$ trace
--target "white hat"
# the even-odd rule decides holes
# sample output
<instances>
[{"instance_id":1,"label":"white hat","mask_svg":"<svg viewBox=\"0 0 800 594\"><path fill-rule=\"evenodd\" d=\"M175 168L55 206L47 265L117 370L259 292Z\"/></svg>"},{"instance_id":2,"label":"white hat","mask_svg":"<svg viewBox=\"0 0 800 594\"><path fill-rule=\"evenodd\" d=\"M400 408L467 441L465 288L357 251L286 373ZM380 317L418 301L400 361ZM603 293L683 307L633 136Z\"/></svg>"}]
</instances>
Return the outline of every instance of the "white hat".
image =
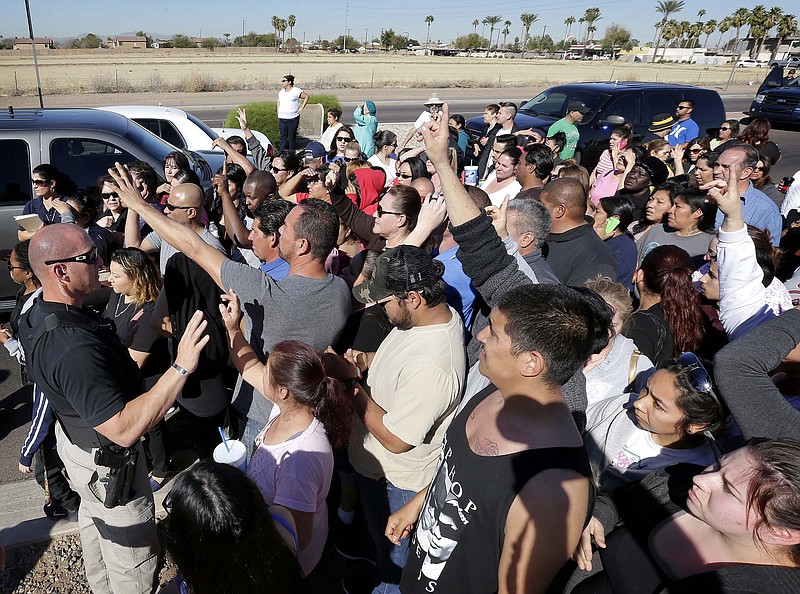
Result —
<instances>
[{"instance_id":1,"label":"white hat","mask_svg":"<svg viewBox=\"0 0 800 594\"><path fill-rule=\"evenodd\" d=\"M426 106L439 105L443 105L444 102L440 99L436 93L432 93L429 98L424 104Z\"/></svg>"}]
</instances>

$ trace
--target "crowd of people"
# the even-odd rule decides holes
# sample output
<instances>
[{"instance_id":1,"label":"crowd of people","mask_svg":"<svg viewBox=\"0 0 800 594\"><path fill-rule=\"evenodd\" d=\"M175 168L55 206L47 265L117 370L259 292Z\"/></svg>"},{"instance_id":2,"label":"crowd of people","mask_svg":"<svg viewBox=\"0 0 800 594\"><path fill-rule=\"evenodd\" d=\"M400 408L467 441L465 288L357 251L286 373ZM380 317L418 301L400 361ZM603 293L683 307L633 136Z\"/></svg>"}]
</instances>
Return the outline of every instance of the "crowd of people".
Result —
<instances>
[{"instance_id":1,"label":"crowd of people","mask_svg":"<svg viewBox=\"0 0 800 594\"><path fill-rule=\"evenodd\" d=\"M278 102L282 150L271 156L250 131L244 110L238 116L243 136L216 140L227 161L205 191L181 152L168 155L158 173L142 161L117 165L92 188L80 190L50 164L33 169L34 197L24 209L42 219L38 231L19 230L19 243L7 258L11 276L21 286L9 328L0 337L33 386L35 418L20 455L20 469L50 486L46 515L78 521L88 582L95 593L164 592L308 592L327 545L346 558L368 562L340 585L347 594L403 592L796 592L800 590L800 420L796 406L800 314L787 287L797 286L800 220L768 177L780 154L764 122L721 122L716 138L701 137L688 100L656 118L644 140L627 125L610 131L609 145L591 172L574 159L586 105L573 100L550 131L517 129L513 102L485 107L486 134L470 140L463 119L434 94L405 139L380 127L371 99L357 105L354 129L340 122L341 110L329 109L324 137L295 152L296 119L309 97L286 75ZM163 544L179 571L174 581L157 585L159 545L152 494L168 485ZM176 469L165 415L174 408L200 461L186 469ZM212 461L221 440L241 440L247 453L234 465ZM465 167L478 174L477 184L463 184Z\"/></svg>"}]
</instances>

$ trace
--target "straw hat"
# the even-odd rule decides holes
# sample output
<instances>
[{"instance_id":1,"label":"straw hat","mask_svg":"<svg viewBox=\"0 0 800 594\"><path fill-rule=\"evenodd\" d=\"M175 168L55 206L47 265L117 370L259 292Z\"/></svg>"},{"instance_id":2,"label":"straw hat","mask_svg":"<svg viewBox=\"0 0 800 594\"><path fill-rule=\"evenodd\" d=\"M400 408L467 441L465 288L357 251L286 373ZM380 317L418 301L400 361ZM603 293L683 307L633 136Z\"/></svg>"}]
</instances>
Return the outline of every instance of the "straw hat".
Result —
<instances>
[{"instance_id":1,"label":"straw hat","mask_svg":"<svg viewBox=\"0 0 800 594\"><path fill-rule=\"evenodd\" d=\"M429 98L424 104L424 106L430 106L437 105L441 106L444 102L440 99L436 93L432 93Z\"/></svg>"}]
</instances>

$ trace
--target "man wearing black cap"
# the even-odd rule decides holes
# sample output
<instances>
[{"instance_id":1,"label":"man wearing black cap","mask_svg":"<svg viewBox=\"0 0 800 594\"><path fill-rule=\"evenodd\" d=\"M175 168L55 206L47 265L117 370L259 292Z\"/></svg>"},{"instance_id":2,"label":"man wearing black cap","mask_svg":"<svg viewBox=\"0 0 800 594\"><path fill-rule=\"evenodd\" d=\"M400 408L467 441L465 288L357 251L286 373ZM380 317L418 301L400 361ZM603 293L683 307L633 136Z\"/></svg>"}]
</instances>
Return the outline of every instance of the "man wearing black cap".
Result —
<instances>
[{"instance_id":1,"label":"man wearing black cap","mask_svg":"<svg viewBox=\"0 0 800 594\"><path fill-rule=\"evenodd\" d=\"M572 101L568 104L566 116L560 120L556 121L548 130L548 138L560 131L566 135L566 144L559 156L564 160L573 158L580 136L579 132L575 124L581 122L585 114L591 110L581 101Z\"/></svg>"},{"instance_id":2,"label":"man wearing black cap","mask_svg":"<svg viewBox=\"0 0 800 594\"><path fill-rule=\"evenodd\" d=\"M402 569L408 554L406 539L396 547L383 536L388 517L429 484L432 479L443 438L461 398L466 367L462 321L459 315L445 303L444 266L419 247L404 245L384 252L377 261L371 280L354 287L353 294L360 302L383 308L395 327L375 353L348 351L346 357L362 372L369 368L369 375L362 390L356 390L356 409L359 419L354 425L349 455L353 465L369 532L375 544L377 577L383 592L397 591ZM377 584L351 584L347 578L344 583L346 592L362 591Z\"/></svg>"}]
</instances>

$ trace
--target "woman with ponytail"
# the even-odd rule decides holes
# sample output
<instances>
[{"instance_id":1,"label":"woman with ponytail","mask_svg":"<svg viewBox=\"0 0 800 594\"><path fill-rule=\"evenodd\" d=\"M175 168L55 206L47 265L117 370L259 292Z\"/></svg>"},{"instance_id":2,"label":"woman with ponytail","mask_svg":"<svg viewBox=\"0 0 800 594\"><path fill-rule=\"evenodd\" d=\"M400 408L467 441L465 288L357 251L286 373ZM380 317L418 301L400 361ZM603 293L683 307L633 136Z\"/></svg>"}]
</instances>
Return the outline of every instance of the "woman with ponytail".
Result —
<instances>
[{"instance_id":1,"label":"woman with ponytail","mask_svg":"<svg viewBox=\"0 0 800 594\"><path fill-rule=\"evenodd\" d=\"M343 383L327 375L322 354L311 346L297 340L287 340L275 344L268 354L267 364L263 364L246 341L240 329L241 310L238 297L231 289L222 299L227 303L219 306L226 326L232 361L244 380L261 391L274 405L269 421L255 441L255 449L246 473L257 485L268 505L279 505L288 508L296 522L299 545L299 562L307 576L320 560L328 534L327 497L333 473L333 447L345 447L349 440L353 409L352 399L347 397Z\"/></svg>"},{"instance_id":2,"label":"woman with ponytail","mask_svg":"<svg viewBox=\"0 0 800 594\"><path fill-rule=\"evenodd\" d=\"M623 331L624 335L632 339L639 350L657 365L679 355L683 352L694 351L700 347L704 336L703 318L698 295L691 278L692 272L691 260L687 252L674 245L662 245L651 250L644 258L633 279L640 295L639 308L630 317Z\"/></svg>"}]
</instances>

